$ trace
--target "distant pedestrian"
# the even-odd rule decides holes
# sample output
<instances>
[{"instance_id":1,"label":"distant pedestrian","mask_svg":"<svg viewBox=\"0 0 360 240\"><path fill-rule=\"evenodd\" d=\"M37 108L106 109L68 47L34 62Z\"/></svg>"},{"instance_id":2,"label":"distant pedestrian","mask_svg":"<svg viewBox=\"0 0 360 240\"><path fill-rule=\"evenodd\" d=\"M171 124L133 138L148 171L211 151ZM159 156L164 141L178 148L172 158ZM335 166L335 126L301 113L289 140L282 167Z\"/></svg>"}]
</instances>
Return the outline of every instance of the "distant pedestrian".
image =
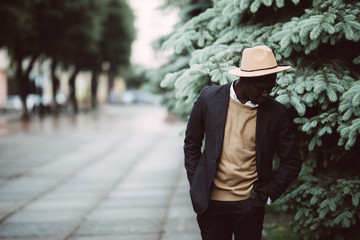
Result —
<instances>
[{"instance_id":1,"label":"distant pedestrian","mask_svg":"<svg viewBox=\"0 0 360 240\"><path fill-rule=\"evenodd\" d=\"M187 126L184 149L185 157L185 166L190 186L190 194L194 210L198 214L197 218L203 240L231 240L233 234L236 240L260 240L263 226L264 212L264 206L267 202L274 201L285 191L288 186L297 176L301 167L301 162L294 138L287 115L285 106L268 97L276 82L276 73L289 69L291 66L279 66L271 49L266 46L257 46L252 48L246 48L243 52L241 63L241 68L230 70L230 74L240 77L237 81L224 85L205 87L194 104ZM274 153L280 158L280 168L273 174L272 166Z\"/></svg>"}]
</instances>

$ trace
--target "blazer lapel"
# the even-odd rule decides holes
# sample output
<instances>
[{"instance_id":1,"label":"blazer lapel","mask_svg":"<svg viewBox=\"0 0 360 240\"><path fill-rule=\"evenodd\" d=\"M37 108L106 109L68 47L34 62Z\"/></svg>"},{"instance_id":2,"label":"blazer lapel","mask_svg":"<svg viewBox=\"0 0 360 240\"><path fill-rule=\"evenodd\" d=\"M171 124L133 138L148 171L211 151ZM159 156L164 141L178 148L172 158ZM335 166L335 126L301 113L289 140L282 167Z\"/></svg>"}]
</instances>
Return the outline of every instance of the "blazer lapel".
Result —
<instances>
[{"instance_id":1,"label":"blazer lapel","mask_svg":"<svg viewBox=\"0 0 360 240\"><path fill-rule=\"evenodd\" d=\"M261 160L261 150L264 138L269 120L270 114L270 110L266 103L266 101L264 104L260 104L258 108L257 116L256 129L256 153L257 163L259 164Z\"/></svg>"},{"instance_id":2,"label":"blazer lapel","mask_svg":"<svg viewBox=\"0 0 360 240\"><path fill-rule=\"evenodd\" d=\"M215 155L216 161L220 159L222 149L224 134L226 120L227 116L227 112L229 103L230 93L230 87L231 83L223 86L218 93L215 99L215 105L216 113L215 111L216 117L215 115L216 121L216 129L215 150Z\"/></svg>"}]
</instances>

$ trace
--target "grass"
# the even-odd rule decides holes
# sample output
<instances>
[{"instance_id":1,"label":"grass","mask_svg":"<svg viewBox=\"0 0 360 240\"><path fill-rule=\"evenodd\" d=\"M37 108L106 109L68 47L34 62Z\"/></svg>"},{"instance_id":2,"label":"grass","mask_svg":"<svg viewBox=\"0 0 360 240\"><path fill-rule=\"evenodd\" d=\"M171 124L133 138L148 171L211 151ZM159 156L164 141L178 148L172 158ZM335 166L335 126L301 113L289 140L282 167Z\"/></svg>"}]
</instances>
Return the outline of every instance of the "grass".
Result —
<instances>
[{"instance_id":1,"label":"grass","mask_svg":"<svg viewBox=\"0 0 360 240\"><path fill-rule=\"evenodd\" d=\"M292 230L290 226L291 222L292 222L293 218L291 214L284 214L279 207L279 206L274 205L273 205L266 206L266 209L264 223L264 229L266 234L265 239L268 240L295 240L296 235Z\"/></svg>"},{"instance_id":2,"label":"grass","mask_svg":"<svg viewBox=\"0 0 360 240\"><path fill-rule=\"evenodd\" d=\"M266 234L266 240L295 240L295 233L293 233L290 227L286 226L278 226L270 228L265 228Z\"/></svg>"}]
</instances>

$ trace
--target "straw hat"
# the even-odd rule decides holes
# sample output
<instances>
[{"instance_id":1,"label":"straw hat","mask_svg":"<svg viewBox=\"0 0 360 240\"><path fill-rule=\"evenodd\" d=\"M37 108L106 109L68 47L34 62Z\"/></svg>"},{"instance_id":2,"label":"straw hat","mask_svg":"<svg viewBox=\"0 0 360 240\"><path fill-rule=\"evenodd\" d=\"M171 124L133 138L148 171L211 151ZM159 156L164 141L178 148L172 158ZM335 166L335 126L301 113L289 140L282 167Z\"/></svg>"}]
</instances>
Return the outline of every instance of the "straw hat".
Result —
<instances>
[{"instance_id":1,"label":"straw hat","mask_svg":"<svg viewBox=\"0 0 360 240\"><path fill-rule=\"evenodd\" d=\"M275 57L271 49L267 46L261 45L262 46L257 46L250 48L245 48L242 55L241 66L240 68L233 69L229 71L230 74L235 76L242 77L253 77L271 74L283 71L291 68L291 66L279 66L276 61Z\"/></svg>"}]
</instances>

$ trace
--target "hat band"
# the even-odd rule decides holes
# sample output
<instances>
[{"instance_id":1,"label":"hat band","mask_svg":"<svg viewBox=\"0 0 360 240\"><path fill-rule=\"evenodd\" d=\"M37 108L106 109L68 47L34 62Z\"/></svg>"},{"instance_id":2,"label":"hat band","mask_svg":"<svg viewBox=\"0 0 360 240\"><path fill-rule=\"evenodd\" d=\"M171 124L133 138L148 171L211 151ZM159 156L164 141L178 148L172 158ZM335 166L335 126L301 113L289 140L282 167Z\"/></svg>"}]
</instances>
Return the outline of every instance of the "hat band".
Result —
<instances>
[{"instance_id":1,"label":"hat band","mask_svg":"<svg viewBox=\"0 0 360 240\"><path fill-rule=\"evenodd\" d=\"M279 66L277 65L276 65L273 67L266 68L251 70L244 70L240 68L241 71L247 72L251 72L265 70L273 69Z\"/></svg>"}]
</instances>

